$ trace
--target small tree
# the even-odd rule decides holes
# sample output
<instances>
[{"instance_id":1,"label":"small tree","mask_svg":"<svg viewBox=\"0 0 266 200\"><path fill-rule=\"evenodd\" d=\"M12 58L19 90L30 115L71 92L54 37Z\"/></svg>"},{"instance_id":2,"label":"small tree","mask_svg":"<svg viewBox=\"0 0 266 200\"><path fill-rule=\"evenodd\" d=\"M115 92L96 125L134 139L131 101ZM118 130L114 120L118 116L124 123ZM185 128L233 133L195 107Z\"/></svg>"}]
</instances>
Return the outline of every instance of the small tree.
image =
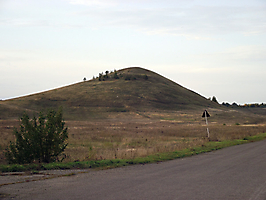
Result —
<instances>
[{"instance_id":1,"label":"small tree","mask_svg":"<svg viewBox=\"0 0 266 200\"><path fill-rule=\"evenodd\" d=\"M146 75L144 75L144 79L147 80L148 80L148 76Z\"/></svg>"},{"instance_id":2,"label":"small tree","mask_svg":"<svg viewBox=\"0 0 266 200\"><path fill-rule=\"evenodd\" d=\"M106 71L105 74L105 78L108 78L109 71Z\"/></svg>"},{"instance_id":3,"label":"small tree","mask_svg":"<svg viewBox=\"0 0 266 200\"><path fill-rule=\"evenodd\" d=\"M37 162L43 162L47 163L57 161L58 157L65 149L67 145L66 140L68 136L67 128L63 128L65 124L62 119L62 109L60 109L56 112L51 109L45 116L40 112L38 120L34 117L31 121L29 117L25 112L22 117L21 120L20 130L14 129L14 134L16 138L15 142L10 142L10 143L6 150L5 155L9 163L16 163L21 164Z\"/></svg>"},{"instance_id":4,"label":"small tree","mask_svg":"<svg viewBox=\"0 0 266 200\"><path fill-rule=\"evenodd\" d=\"M119 79L119 75L118 77L116 70L114 73L114 77L115 79Z\"/></svg>"},{"instance_id":5,"label":"small tree","mask_svg":"<svg viewBox=\"0 0 266 200\"><path fill-rule=\"evenodd\" d=\"M237 107L238 107L237 103L234 102L232 105L232 106Z\"/></svg>"},{"instance_id":6,"label":"small tree","mask_svg":"<svg viewBox=\"0 0 266 200\"><path fill-rule=\"evenodd\" d=\"M102 79L103 74L101 73L99 73L99 81L103 80Z\"/></svg>"},{"instance_id":7,"label":"small tree","mask_svg":"<svg viewBox=\"0 0 266 200\"><path fill-rule=\"evenodd\" d=\"M213 102L218 103L218 102L215 96L213 96L212 99Z\"/></svg>"}]
</instances>

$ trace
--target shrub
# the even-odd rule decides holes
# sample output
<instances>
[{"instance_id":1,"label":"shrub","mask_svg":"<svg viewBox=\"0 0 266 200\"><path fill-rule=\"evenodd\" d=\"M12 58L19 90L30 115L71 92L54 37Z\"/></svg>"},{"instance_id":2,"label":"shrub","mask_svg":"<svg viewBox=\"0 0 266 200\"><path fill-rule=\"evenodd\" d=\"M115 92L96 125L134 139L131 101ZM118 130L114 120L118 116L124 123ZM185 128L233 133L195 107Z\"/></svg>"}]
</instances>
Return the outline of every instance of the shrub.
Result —
<instances>
[{"instance_id":1,"label":"shrub","mask_svg":"<svg viewBox=\"0 0 266 200\"><path fill-rule=\"evenodd\" d=\"M146 75L144 75L144 79L147 80L148 80L148 76Z\"/></svg>"},{"instance_id":2,"label":"shrub","mask_svg":"<svg viewBox=\"0 0 266 200\"><path fill-rule=\"evenodd\" d=\"M103 81L102 80L103 73L99 73L99 81Z\"/></svg>"},{"instance_id":3,"label":"shrub","mask_svg":"<svg viewBox=\"0 0 266 200\"><path fill-rule=\"evenodd\" d=\"M5 152L5 155L9 163L20 164L39 162L47 163L57 161L58 157L65 149L67 145L65 142L68 136L67 128L63 128L65 124L62 119L62 109L60 109L56 112L53 110L48 111L45 117L40 111L38 121L36 118L30 119L28 115L24 113L21 120L20 130L14 129L14 134L16 138L15 142L10 142L10 143Z\"/></svg>"},{"instance_id":4,"label":"shrub","mask_svg":"<svg viewBox=\"0 0 266 200\"><path fill-rule=\"evenodd\" d=\"M217 99L214 95L212 98L212 100L213 102L218 103Z\"/></svg>"},{"instance_id":5,"label":"shrub","mask_svg":"<svg viewBox=\"0 0 266 200\"><path fill-rule=\"evenodd\" d=\"M131 80L132 76L131 78L131 75L126 75L125 80Z\"/></svg>"},{"instance_id":6,"label":"shrub","mask_svg":"<svg viewBox=\"0 0 266 200\"><path fill-rule=\"evenodd\" d=\"M114 77L115 79L119 79L119 76L118 76L116 71L115 70Z\"/></svg>"},{"instance_id":7,"label":"shrub","mask_svg":"<svg viewBox=\"0 0 266 200\"><path fill-rule=\"evenodd\" d=\"M109 78L108 73L109 75L109 71L104 72L106 73L104 76L104 78Z\"/></svg>"}]
</instances>

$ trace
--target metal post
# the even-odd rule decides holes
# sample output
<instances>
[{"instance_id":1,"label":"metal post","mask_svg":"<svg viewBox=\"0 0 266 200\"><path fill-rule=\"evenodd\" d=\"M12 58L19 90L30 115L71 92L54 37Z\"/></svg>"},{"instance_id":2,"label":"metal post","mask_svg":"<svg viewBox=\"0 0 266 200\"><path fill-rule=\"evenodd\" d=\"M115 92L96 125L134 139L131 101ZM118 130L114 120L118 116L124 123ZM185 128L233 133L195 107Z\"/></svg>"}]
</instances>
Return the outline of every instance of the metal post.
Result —
<instances>
[{"instance_id":1,"label":"metal post","mask_svg":"<svg viewBox=\"0 0 266 200\"><path fill-rule=\"evenodd\" d=\"M205 116L207 129L208 139L210 136L208 126L207 115L207 111L205 109Z\"/></svg>"}]
</instances>

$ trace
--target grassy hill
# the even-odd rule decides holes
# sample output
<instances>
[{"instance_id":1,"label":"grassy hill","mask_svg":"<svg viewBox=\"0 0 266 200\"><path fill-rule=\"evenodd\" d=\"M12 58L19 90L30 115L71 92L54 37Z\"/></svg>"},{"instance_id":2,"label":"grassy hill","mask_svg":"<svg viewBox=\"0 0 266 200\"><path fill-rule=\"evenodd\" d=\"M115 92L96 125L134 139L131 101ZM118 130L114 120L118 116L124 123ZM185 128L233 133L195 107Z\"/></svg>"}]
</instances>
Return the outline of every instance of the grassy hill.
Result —
<instances>
[{"instance_id":1,"label":"grassy hill","mask_svg":"<svg viewBox=\"0 0 266 200\"><path fill-rule=\"evenodd\" d=\"M4 101L0 101L0 106L1 118L17 117L25 110L34 113L49 108L57 108L62 105L64 112L67 119L84 119L94 117L105 118L107 112L115 113L126 112L163 111L173 111L199 108L203 109L209 107L216 108L221 107L217 104L210 101L196 93L187 89L176 83L156 73L142 68L135 67L124 69L98 77L93 80L86 81L60 88L36 94Z\"/></svg>"},{"instance_id":2,"label":"grassy hill","mask_svg":"<svg viewBox=\"0 0 266 200\"><path fill-rule=\"evenodd\" d=\"M18 119L25 110L30 114L37 114L44 109L63 107L64 115L69 132L68 146L65 152L67 156L65 162L92 160L112 159L116 158L129 159L157 154L163 152L170 152L207 145L205 120L202 116L203 111L207 108L211 116L209 119L210 141L225 141L244 138L266 132L266 108L251 108L229 107L223 106L206 99L198 94L185 88L158 74L142 68L127 68L116 72L108 73L108 77L103 75L92 80L82 82L68 86L36 94L4 101L0 101L0 163L7 164L2 150L15 138L12 133L13 127L19 127Z\"/></svg>"}]
</instances>

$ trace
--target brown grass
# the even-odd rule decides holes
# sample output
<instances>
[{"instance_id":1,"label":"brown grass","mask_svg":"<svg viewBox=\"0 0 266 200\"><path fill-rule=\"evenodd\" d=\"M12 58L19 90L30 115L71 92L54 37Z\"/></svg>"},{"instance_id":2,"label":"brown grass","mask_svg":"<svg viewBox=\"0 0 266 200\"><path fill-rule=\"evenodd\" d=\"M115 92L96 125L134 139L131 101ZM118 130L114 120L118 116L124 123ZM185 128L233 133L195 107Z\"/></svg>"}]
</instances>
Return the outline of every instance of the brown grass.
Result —
<instances>
[{"instance_id":1,"label":"brown grass","mask_svg":"<svg viewBox=\"0 0 266 200\"><path fill-rule=\"evenodd\" d=\"M76 160L104 159L123 158L131 158L145 156L156 153L173 151L200 145L202 145L208 141L206 138L206 125L197 123L191 124L186 124L178 122L155 120L154 121L136 122L96 122L92 123L86 122L73 122L69 123L70 126L69 145L66 151L69 156L67 160L71 161ZM209 125L210 133L210 140L221 141L235 139L243 139L244 137L254 135L265 131L266 127L262 125L239 126L235 125L223 125L214 123Z\"/></svg>"},{"instance_id":2,"label":"brown grass","mask_svg":"<svg viewBox=\"0 0 266 200\"><path fill-rule=\"evenodd\" d=\"M125 112L152 111L172 110L189 109L208 107L219 108L219 105L187 89L156 73L140 68L127 68L117 72L120 78L116 79L112 78L114 73L108 74L111 77L102 82L98 79L82 82L68 86L40 93L8 100L1 101L0 106L1 119L5 119L16 118L26 110L32 116L40 111L52 108L57 109L61 106L63 107L65 120L79 120L108 119L108 114L112 115ZM129 80L125 80L127 76L133 77ZM147 75L148 79L142 78Z\"/></svg>"},{"instance_id":3,"label":"brown grass","mask_svg":"<svg viewBox=\"0 0 266 200\"><path fill-rule=\"evenodd\" d=\"M4 101L0 105L0 163L6 163L3 152L9 142L15 139L11 132L14 126L19 127L19 123L16 119L26 110L30 116L37 115L38 111L54 108L63 107L66 124L69 128L69 144L65 152L66 156L65 161L104 159L117 158L130 158L149 155L159 152L173 151L207 143L205 120L200 117L206 107L211 115L209 119L210 139L217 141L239 139L265 131L266 109L239 108L231 109L213 102L153 72L139 68L129 68L118 71L119 79L110 78L104 81L94 80L82 82L69 86L37 94ZM125 77L130 76L130 81ZM148 79L144 78L147 74ZM113 77L114 73L109 75Z\"/></svg>"},{"instance_id":4,"label":"brown grass","mask_svg":"<svg viewBox=\"0 0 266 200\"><path fill-rule=\"evenodd\" d=\"M183 112L168 112L164 113L148 112L135 114L130 116L126 113L118 118L109 118L108 120L88 121L66 121L69 131L68 147L65 151L65 161L77 161L120 158L131 158L145 156L157 153L165 152L169 152L186 148L202 145L209 141L207 138L205 121L198 113L194 114L191 112ZM236 139L242 139L247 136L255 135L266 131L265 119L260 117L256 124L245 124L247 120L243 114L241 118L231 119L231 123L225 123L223 111L215 110L211 110L212 117L209 120L210 140L217 141ZM15 140L12 131L14 126L19 127L19 122L12 120L2 120L0 123L0 163L7 163L4 159L3 151L10 140ZM139 118L138 115L147 116ZM253 121L256 121L254 116Z\"/></svg>"}]
</instances>

